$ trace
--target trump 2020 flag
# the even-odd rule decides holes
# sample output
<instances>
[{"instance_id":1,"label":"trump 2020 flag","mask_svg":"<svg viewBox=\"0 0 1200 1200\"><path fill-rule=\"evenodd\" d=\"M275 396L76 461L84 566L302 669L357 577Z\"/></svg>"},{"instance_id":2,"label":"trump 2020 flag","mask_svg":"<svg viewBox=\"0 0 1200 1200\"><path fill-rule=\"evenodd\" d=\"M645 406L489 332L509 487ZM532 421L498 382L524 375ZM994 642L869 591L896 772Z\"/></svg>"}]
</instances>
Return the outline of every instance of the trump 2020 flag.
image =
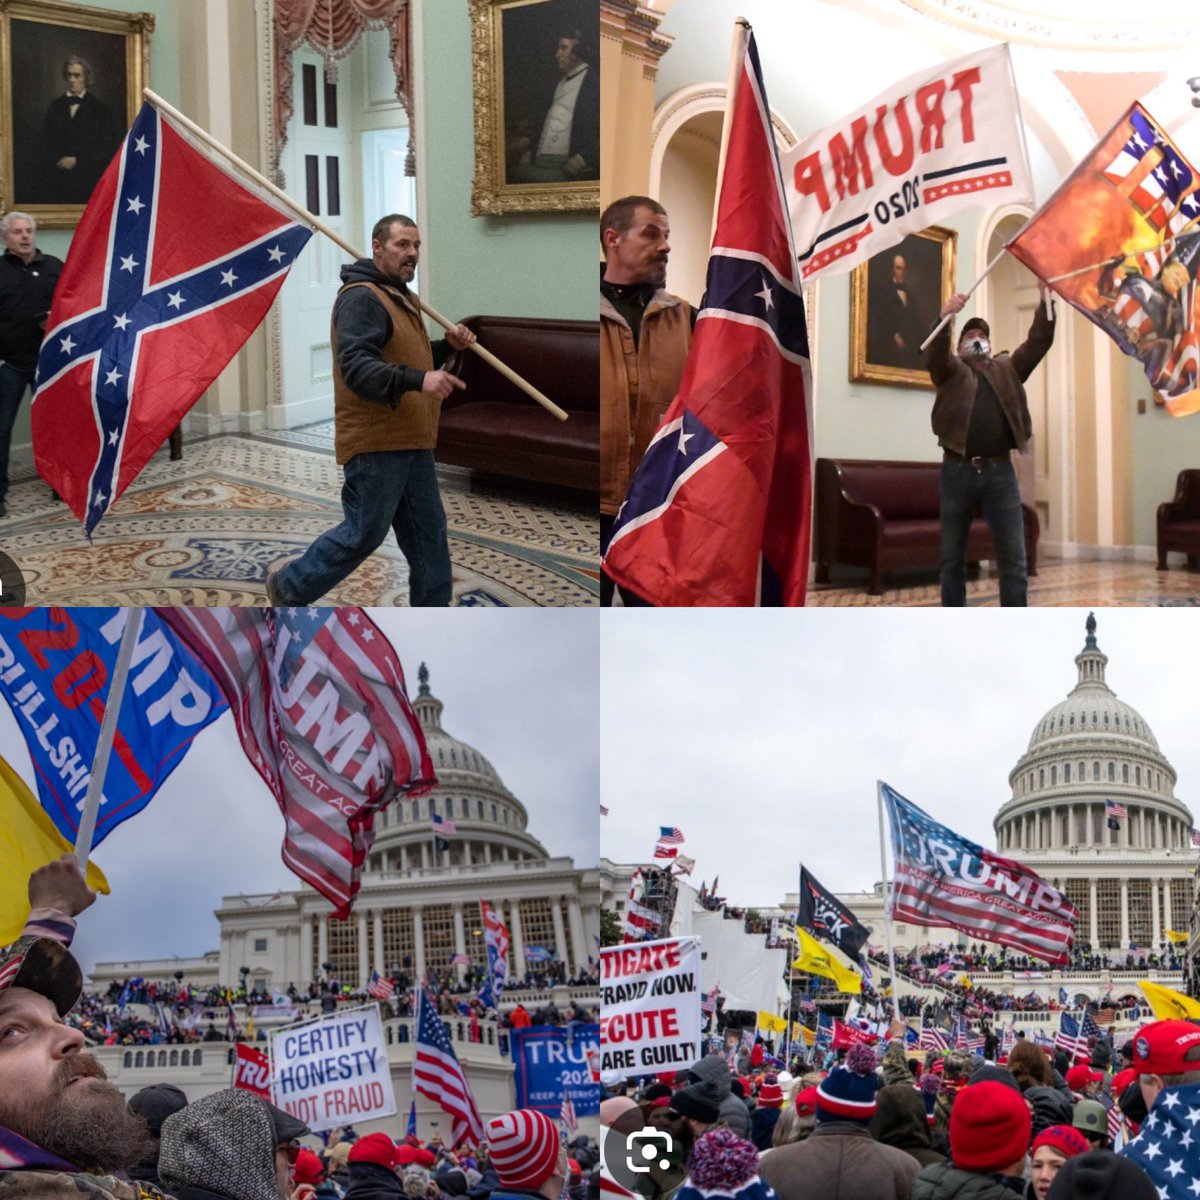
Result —
<instances>
[{"instance_id":1,"label":"trump 2020 flag","mask_svg":"<svg viewBox=\"0 0 1200 1200\"><path fill-rule=\"evenodd\" d=\"M374 840L373 815L399 797L417 797L437 785L422 729L407 695L402 666L393 648L362 609L300 608L197 608L156 610L205 665L233 708L244 752L273 793L287 823L282 853L284 864L334 904L334 916L345 920L359 891L364 860Z\"/></svg>"},{"instance_id":2,"label":"trump 2020 flag","mask_svg":"<svg viewBox=\"0 0 1200 1200\"><path fill-rule=\"evenodd\" d=\"M66 501L89 534L177 424L259 324L310 233L264 191L236 178L156 109L145 103L121 148L96 187L76 231L54 301L40 355L31 418L36 464L41 475Z\"/></svg>"},{"instance_id":3,"label":"trump 2020 flag","mask_svg":"<svg viewBox=\"0 0 1200 1200\"><path fill-rule=\"evenodd\" d=\"M823 274L841 273L957 212L982 204L1033 204L1033 189L1008 45L1001 43L906 78L838 122L806 139L783 155L785 187L803 279L808 282Z\"/></svg>"},{"instance_id":4,"label":"trump 2020 flag","mask_svg":"<svg viewBox=\"0 0 1200 1200\"><path fill-rule=\"evenodd\" d=\"M806 591L811 509L810 376L806 325L794 247L757 49L748 27L738 25L740 68L729 114L730 132L706 287L680 389L642 459L612 530L604 561L611 578L653 604L663 606L803 605Z\"/></svg>"},{"instance_id":5,"label":"trump 2020 flag","mask_svg":"<svg viewBox=\"0 0 1200 1200\"><path fill-rule=\"evenodd\" d=\"M1025 866L987 850L934 821L928 814L881 781L878 793L889 815L895 867L891 906L892 918L928 926L946 925L977 938L1011 947L1050 962L1068 962L1079 912L1064 894Z\"/></svg>"},{"instance_id":6,"label":"trump 2020 flag","mask_svg":"<svg viewBox=\"0 0 1200 1200\"><path fill-rule=\"evenodd\" d=\"M75 844L128 609L46 607L4 610L7 618L0 623L0 696L8 702L26 740L43 809L67 844ZM98 811L92 845L99 845L117 825L145 809L203 729L227 710L226 702L206 670L152 610L145 610L134 650Z\"/></svg>"},{"instance_id":7,"label":"trump 2020 flag","mask_svg":"<svg viewBox=\"0 0 1200 1200\"><path fill-rule=\"evenodd\" d=\"M1200 397L1180 400L1200 383L1200 330L1197 326L1197 276L1200 269L1200 207L1196 173L1162 127L1140 104L1134 104L1006 248L1142 364L1150 383L1175 416L1200 409Z\"/></svg>"}]
</instances>

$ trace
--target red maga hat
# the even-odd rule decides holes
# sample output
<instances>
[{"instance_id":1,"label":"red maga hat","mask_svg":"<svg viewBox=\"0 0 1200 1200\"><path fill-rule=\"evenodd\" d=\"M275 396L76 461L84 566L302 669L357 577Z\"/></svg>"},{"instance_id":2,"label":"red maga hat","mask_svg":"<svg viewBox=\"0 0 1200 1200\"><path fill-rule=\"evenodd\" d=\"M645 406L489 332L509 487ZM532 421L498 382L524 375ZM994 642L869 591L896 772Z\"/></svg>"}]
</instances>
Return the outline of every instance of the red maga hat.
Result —
<instances>
[{"instance_id":1,"label":"red maga hat","mask_svg":"<svg viewBox=\"0 0 1200 1200\"><path fill-rule=\"evenodd\" d=\"M1186 1056L1188 1052L1200 1047L1200 1025L1185 1020L1171 1019L1152 1023L1141 1028L1132 1040L1133 1067L1140 1074L1170 1075L1200 1070L1200 1052L1190 1060Z\"/></svg>"}]
</instances>

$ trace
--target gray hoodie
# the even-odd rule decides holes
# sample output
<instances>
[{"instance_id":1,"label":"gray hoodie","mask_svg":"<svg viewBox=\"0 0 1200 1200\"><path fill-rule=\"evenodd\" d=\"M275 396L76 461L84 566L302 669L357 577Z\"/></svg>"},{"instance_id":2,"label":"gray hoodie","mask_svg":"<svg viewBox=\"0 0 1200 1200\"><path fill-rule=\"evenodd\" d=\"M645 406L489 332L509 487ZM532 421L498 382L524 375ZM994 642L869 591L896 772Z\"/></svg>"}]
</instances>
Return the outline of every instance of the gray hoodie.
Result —
<instances>
[{"instance_id":1,"label":"gray hoodie","mask_svg":"<svg viewBox=\"0 0 1200 1200\"><path fill-rule=\"evenodd\" d=\"M699 1079L712 1081L716 1086L720 1100L720 1116L734 1133L743 1138L749 1138L751 1125L749 1110L745 1102L732 1093L731 1086L733 1077L724 1059L717 1052L708 1055L689 1069L690 1073Z\"/></svg>"},{"instance_id":2,"label":"gray hoodie","mask_svg":"<svg viewBox=\"0 0 1200 1200\"><path fill-rule=\"evenodd\" d=\"M162 1127L159 1164L159 1176L163 1186L178 1196L186 1194L186 1188L199 1189L235 1200L280 1200L275 1168L276 1136L271 1118L263 1102L245 1090L231 1089L208 1095L167 1118Z\"/></svg>"}]
</instances>

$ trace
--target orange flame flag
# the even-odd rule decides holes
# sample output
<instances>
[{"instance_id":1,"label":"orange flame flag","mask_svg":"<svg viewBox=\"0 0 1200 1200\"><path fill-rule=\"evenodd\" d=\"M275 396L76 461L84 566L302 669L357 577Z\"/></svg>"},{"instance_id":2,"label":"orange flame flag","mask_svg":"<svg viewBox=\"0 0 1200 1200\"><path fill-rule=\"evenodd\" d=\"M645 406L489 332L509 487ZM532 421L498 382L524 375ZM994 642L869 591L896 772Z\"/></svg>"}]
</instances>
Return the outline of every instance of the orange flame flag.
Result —
<instances>
[{"instance_id":1,"label":"orange flame flag","mask_svg":"<svg viewBox=\"0 0 1200 1200\"><path fill-rule=\"evenodd\" d=\"M1151 384L1175 416L1200 410L1200 324L1197 320L1197 276L1200 264L1200 178L1161 126L1140 104L1135 103L1006 248L1075 308L1110 335L1125 353L1140 360Z\"/></svg>"}]
</instances>

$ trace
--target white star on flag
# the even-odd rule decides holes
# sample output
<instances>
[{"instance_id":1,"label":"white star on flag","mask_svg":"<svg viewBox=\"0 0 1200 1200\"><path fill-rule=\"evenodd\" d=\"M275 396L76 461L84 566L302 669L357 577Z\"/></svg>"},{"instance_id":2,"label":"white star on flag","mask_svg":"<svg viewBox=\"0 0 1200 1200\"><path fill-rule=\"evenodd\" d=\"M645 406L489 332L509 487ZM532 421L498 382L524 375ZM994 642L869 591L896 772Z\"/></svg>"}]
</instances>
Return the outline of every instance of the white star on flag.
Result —
<instances>
[{"instance_id":1,"label":"white star on flag","mask_svg":"<svg viewBox=\"0 0 1200 1200\"><path fill-rule=\"evenodd\" d=\"M114 367L105 377L106 384L111 386L116 384L122 376L120 372Z\"/></svg>"},{"instance_id":2,"label":"white star on flag","mask_svg":"<svg viewBox=\"0 0 1200 1200\"><path fill-rule=\"evenodd\" d=\"M132 254L121 258L121 270L132 273L135 267L139 265Z\"/></svg>"},{"instance_id":3,"label":"white star on flag","mask_svg":"<svg viewBox=\"0 0 1200 1200\"><path fill-rule=\"evenodd\" d=\"M278 245L269 250L268 253L269 257L272 262L281 262L284 255L282 250Z\"/></svg>"},{"instance_id":4,"label":"white star on flag","mask_svg":"<svg viewBox=\"0 0 1200 1200\"><path fill-rule=\"evenodd\" d=\"M128 206L127 211L140 215L141 209L145 207L144 203L140 201L140 197L133 197L128 202Z\"/></svg>"},{"instance_id":5,"label":"white star on flag","mask_svg":"<svg viewBox=\"0 0 1200 1200\"><path fill-rule=\"evenodd\" d=\"M168 305L176 309L180 309L183 303L183 298L181 293L177 291L168 295Z\"/></svg>"},{"instance_id":6,"label":"white star on flag","mask_svg":"<svg viewBox=\"0 0 1200 1200\"><path fill-rule=\"evenodd\" d=\"M116 328L123 330L130 324L130 320L126 314L120 314L114 318Z\"/></svg>"},{"instance_id":7,"label":"white star on flag","mask_svg":"<svg viewBox=\"0 0 1200 1200\"><path fill-rule=\"evenodd\" d=\"M763 299L766 310L770 310L773 306L773 300L769 282L764 274L763 279L763 290L754 294L759 298Z\"/></svg>"},{"instance_id":8,"label":"white star on flag","mask_svg":"<svg viewBox=\"0 0 1200 1200\"><path fill-rule=\"evenodd\" d=\"M139 136L135 143L134 148L139 155L143 155L149 147L149 144L143 137Z\"/></svg>"}]
</instances>

